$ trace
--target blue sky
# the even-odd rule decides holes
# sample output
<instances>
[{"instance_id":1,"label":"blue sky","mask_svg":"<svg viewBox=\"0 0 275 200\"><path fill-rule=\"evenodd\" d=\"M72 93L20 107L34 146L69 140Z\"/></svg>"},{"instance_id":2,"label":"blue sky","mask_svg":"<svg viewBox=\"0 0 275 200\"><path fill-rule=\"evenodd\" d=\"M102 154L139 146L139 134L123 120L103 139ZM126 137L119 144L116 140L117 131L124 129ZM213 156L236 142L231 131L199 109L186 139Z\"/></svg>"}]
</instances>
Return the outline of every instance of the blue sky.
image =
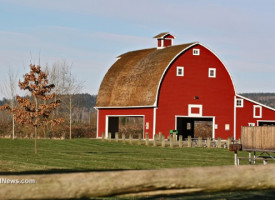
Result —
<instances>
[{"instance_id":1,"label":"blue sky","mask_svg":"<svg viewBox=\"0 0 275 200\"><path fill-rule=\"evenodd\" d=\"M117 56L128 51L156 46L156 42L152 37L161 32L168 31L177 36L173 44L180 44L190 42L199 41L211 49L223 60L230 72L234 81L237 92L275 92L275 56L273 55L275 47L275 1L269 0L256 1L249 0L135 0L22 0L0 0L0 83L6 79L9 66L21 76L28 71L28 66L30 62L38 64L39 58L42 66L65 60L73 66L73 71L80 80L85 82L84 92L96 94L103 78L108 69L115 61Z\"/></svg>"}]
</instances>

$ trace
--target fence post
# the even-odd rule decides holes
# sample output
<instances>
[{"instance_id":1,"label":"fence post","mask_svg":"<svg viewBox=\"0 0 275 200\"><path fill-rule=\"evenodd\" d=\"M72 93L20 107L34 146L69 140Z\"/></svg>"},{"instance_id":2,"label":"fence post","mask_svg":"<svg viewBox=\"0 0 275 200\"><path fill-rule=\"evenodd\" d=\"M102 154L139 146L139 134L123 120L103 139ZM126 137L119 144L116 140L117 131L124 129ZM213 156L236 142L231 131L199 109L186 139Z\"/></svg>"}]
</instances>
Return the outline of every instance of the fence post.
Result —
<instances>
[{"instance_id":1,"label":"fence post","mask_svg":"<svg viewBox=\"0 0 275 200\"><path fill-rule=\"evenodd\" d=\"M125 143L125 133L122 133L122 143Z\"/></svg>"},{"instance_id":2,"label":"fence post","mask_svg":"<svg viewBox=\"0 0 275 200\"><path fill-rule=\"evenodd\" d=\"M102 141L104 141L105 137L105 133L103 131L102 133Z\"/></svg>"},{"instance_id":3,"label":"fence post","mask_svg":"<svg viewBox=\"0 0 275 200\"><path fill-rule=\"evenodd\" d=\"M138 137L138 145L141 145L141 134L139 132Z\"/></svg>"},{"instance_id":4,"label":"fence post","mask_svg":"<svg viewBox=\"0 0 275 200\"><path fill-rule=\"evenodd\" d=\"M169 135L170 147L171 148L175 147L174 146L174 142L173 137L172 135Z\"/></svg>"},{"instance_id":5,"label":"fence post","mask_svg":"<svg viewBox=\"0 0 275 200\"><path fill-rule=\"evenodd\" d=\"M177 137L176 132L173 132L173 142L176 143L177 141Z\"/></svg>"},{"instance_id":6,"label":"fence post","mask_svg":"<svg viewBox=\"0 0 275 200\"><path fill-rule=\"evenodd\" d=\"M209 137L207 137L207 148L211 148L211 138Z\"/></svg>"},{"instance_id":7,"label":"fence post","mask_svg":"<svg viewBox=\"0 0 275 200\"><path fill-rule=\"evenodd\" d=\"M165 136L163 136L165 135L161 136L162 144L163 149L165 146Z\"/></svg>"},{"instance_id":8,"label":"fence post","mask_svg":"<svg viewBox=\"0 0 275 200\"><path fill-rule=\"evenodd\" d=\"M221 148L221 138L219 136L217 143L217 148Z\"/></svg>"},{"instance_id":9,"label":"fence post","mask_svg":"<svg viewBox=\"0 0 275 200\"><path fill-rule=\"evenodd\" d=\"M115 132L115 141L118 142L119 140L119 136L118 132Z\"/></svg>"},{"instance_id":10,"label":"fence post","mask_svg":"<svg viewBox=\"0 0 275 200\"><path fill-rule=\"evenodd\" d=\"M202 137L198 137L198 147L202 147Z\"/></svg>"},{"instance_id":11,"label":"fence post","mask_svg":"<svg viewBox=\"0 0 275 200\"><path fill-rule=\"evenodd\" d=\"M183 147L182 140L182 135L179 135L179 148L182 148Z\"/></svg>"},{"instance_id":12,"label":"fence post","mask_svg":"<svg viewBox=\"0 0 275 200\"><path fill-rule=\"evenodd\" d=\"M132 144L132 133L130 133L129 136L129 144Z\"/></svg>"},{"instance_id":13,"label":"fence post","mask_svg":"<svg viewBox=\"0 0 275 200\"><path fill-rule=\"evenodd\" d=\"M231 142L231 138L228 138L227 143L227 148L229 149Z\"/></svg>"},{"instance_id":14,"label":"fence post","mask_svg":"<svg viewBox=\"0 0 275 200\"><path fill-rule=\"evenodd\" d=\"M191 136L188 136L188 147L192 147L192 140Z\"/></svg>"},{"instance_id":15,"label":"fence post","mask_svg":"<svg viewBox=\"0 0 275 200\"><path fill-rule=\"evenodd\" d=\"M241 139L242 138L238 139L238 144L241 144Z\"/></svg>"},{"instance_id":16,"label":"fence post","mask_svg":"<svg viewBox=\"0 0 275 200\"><path fill-rule=\"evenodd\" d=\"M157 135L155 135L153 142L153 146L156 147L157 145Z\"/></svg>"},{"instance_id":17,"label":"fence post","mask_svg":"<svg viewBox=\"0 0 275 200\"><path fill-rule=\"evenodd\" d=\"M108 135L108 141L111 142L111 132L109 132Z\"/></svg>"},{"instance_id":18,"label":"fence post","mask_svg":"<svg viewBox=\"0 0 275 200\"><path fill-rule=\"evenodd\" d=\"M149 147L149 135L150 134L146 133L146 143L145 141L147 147L148 145Z\"/></svg>"},{"instance_id":19,"label":"fence post","mask_svg":"<svg viewBox=\"0 0 275 200\"><path fill-rule=\"evenodd\" d=\"M162 132L159 132L159 141L162 142Z\"/></svg>"}]
</instances>

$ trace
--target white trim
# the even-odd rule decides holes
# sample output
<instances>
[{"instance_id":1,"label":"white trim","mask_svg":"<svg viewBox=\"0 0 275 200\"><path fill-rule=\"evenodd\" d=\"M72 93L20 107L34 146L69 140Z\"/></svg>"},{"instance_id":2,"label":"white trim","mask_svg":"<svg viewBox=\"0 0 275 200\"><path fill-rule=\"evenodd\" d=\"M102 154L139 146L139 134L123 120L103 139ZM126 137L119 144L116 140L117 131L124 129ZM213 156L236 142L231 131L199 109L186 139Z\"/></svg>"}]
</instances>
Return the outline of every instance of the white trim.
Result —
<instances>
[{"instance_id":1,"label":"white trim","mask_svg":"<svg viewBox=\"0 0 275 200\"><path fill-rule=\"evenodd\" d=\"M145 105L147 106L116 106L102 107L93 107L96 109L119 109L119 108L123 109L126 108L124 109L131 108L153 108L157 106L149 106Z\"/></svg>"},{"instance_id":2,"label":"white trim","mask_svg":"<svg viewBox=\"0 0 275 200\"><path fill-rule=\"evenodd\" d=\"M262 118L262 106L258 105L253 105L253 118ZM256 115L256 109L259 108L259 113L260 111L259 115Z\"/></svg>"},{"instance_id":3,"label":"white trim","mask_svg":"<svg viewBox=\"0 0 275 200\"><path fill-rule=\"evenodd\" d=\"M105 138L108 138L109 133L108 132L108 127L109 123L108 125L109 121L109 117L107 114L105 117Z\"/></svg>"},{"instance_id":4,"label":"white trim","mask_svg":"<svg viewBox=\"0 0 275 200\"><path fill-rule=\"evenodd\" d=\"M271 110L275 111L275 108L270 107L255 101L250 99L238 94L235 95L237 96L244 99L253 103L261 106Z\"/></svg>"},{"instance_id":5,"label":"white trim","mask_svg":"<svg viewBox=\"0 0 275 200\"><path fill-rule=\"evenodd\" d=\"M209 68L208 71L208 77L211 78L216 78L216 68ZM213 69L214 75L211 75L211 72Z\"/></svg>"},{"instance_id":6,"label":"white trim","mask_svg":"<svg viewBox=\"0 0 275 200\"><path fill-rule=\"evenodd\" d=\"M203 112L202 109L203 105L193 104L188 104L188 116L193 117L201 117ZM190 111L192 111L192 108L199 108L199 113L194 113L194 114Z\"/></svg>"},{"instance_id":7,"label":"white trim","mask_svg":"<svg viewBox=\"0 0 275 200\"><path fill-rule=\"evenodd\" d=\"M244 106L244 99L238 98L236 98L235 102L236 100L236 107L239 108L243 108ZM241 103L241 105L238 105L238 101L242 102Z\"/></svg>"},{"instance_id":8,"label":"white trim","mask_svg":"<svg viewBox=\"0 0 275 200\"><path fill-rule=\"evenodd\" d=\"M105 118L106 116L105 121L105 138L109 138L107 137L109 136L106 137L107 134L108 136L108 122L109 117L143 117L143 138L145 138L145 115L106 115Z\"/></svg>"},{"instance_id":9,"label":"white trim","mask_svg":"<svg viewBox=\"0 0 275 200\"><path fill-rule=\"evenodd\" d=\"M177 66L176 71L176 76L184 76L184 67L182 66ZM180 69L182 70L182 74L180 74L178 73Z\"/></svg>"},{"instance_id":10,"label":"white trim","mask_svg":"<svg viewBox=\"0 0 275 200\"><path fill-rule=\"evenodd\" d=\"M198 49L194 48L192 52L193 54L191 55L199 56L200 54L200 49Z\"/></svg>"},{"instance_id":11,"label":"white trim","mask_svg":"<svg viewBox=\"0 0 275 200\"><path fill-rule=\"evenodd\" d=\"M214 140L215 136L215 116L205 116L197 117L189 116L179 115L175 115L175 131L177 128L177 118L212 118L212 137Z\"/></svg>"},{"instance_id":12,"label":"white trim","mask_svg":"<svg viewBox=\"0 0 275 200\"><path fill-rule=\"evenodd\" d=\"M233 128L234 140L236 140L236 120L237 122L236 117L237 114L236 109L236 95L234 95L234 115Z\"/></svg>"},{"instance_id":13,"label":"white trim","mask_svg":"<svg viewBox=\"0 0 275 200\"><path fill-rule=\"evenodd\" d=\"M214 140L215 136L215 124L216 126L215 121L215 117L211 118L213 119L212 130L212 137Z\"/></svg>"},{"instance_id":14,"label":"white trim","mask_svg":"<svg viewBox=\"0 0 275 200\"><path fill-rule=\"evenodd\" d=\"M156 108L154 108L153 111L153 139L154 139L156 131Z\"/></svg>"},{"instance_id":15,"label":"white trim","mask_svg":"<svg viewBox=\"0 0 275 200\"><path fill-rule=\"evenodd\" d=\"M196 42L194 43L189 46L185 48L181 51L172 59L171 60L166 67L165 70L164 70L159 82L157 92L155 101L154 106L157 106L158 99L159 95L160 89L161 84L167 71L175 60L182 54L186 51L190 49L191 48L196 45L200 45L207 49L208 50L215 55L225 68L230 78L233 85L233 87L235 95L236 95L236 91L234 82L233 81L232 77L223 61L217 56L214 52L204 45L198 42Z\"/></svg>"},{"instance_id":16,"label":"white trim","mask_svg":"<svg viewBox=\"0 0 275 200\"><path fill-rule=\"evenodd\" d=\"M257 126L259 126L259 122L274 122L275 124L275 120L257 120Z\"/></svg>"},{"instance_id":17,"label":"white trim","mask_svg":"<svg viewBox=\"0 0 275 200\"><path fill-rule=\"evenodd\" d=\"M96 109L97 111L97 139L98 137L99 133L98 135L99 131L99 111L100 110Z\"/></svg>"}]
</instances>

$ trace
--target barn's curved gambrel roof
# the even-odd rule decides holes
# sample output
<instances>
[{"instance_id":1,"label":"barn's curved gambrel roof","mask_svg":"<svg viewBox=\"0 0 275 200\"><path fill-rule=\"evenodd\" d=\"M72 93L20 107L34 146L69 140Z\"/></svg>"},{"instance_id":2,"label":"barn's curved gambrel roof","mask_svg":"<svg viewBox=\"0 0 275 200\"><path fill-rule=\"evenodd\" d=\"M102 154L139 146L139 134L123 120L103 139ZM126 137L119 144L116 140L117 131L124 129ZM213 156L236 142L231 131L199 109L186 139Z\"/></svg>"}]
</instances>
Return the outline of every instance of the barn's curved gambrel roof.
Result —
<instances>
[{"instance_id":1,"label":"barn's curved gambrel roof","mask_svg":"<svg viewBox=\"0 0 275 200\"><path fill-rule=\"evenodd\" d=\"M133 51L123 54L117 58L118 59L107 72L102 82L98 93L96 106L97 108L108 107L112 107L116 108L123 107L152 107L156 106L158 96L158 92L161 82L166 71L175 59L186 50L194 46L200 44L196 42L186 44L170 46L163 49L159 49L155 48Z\"/></svg>"}]
</instances>

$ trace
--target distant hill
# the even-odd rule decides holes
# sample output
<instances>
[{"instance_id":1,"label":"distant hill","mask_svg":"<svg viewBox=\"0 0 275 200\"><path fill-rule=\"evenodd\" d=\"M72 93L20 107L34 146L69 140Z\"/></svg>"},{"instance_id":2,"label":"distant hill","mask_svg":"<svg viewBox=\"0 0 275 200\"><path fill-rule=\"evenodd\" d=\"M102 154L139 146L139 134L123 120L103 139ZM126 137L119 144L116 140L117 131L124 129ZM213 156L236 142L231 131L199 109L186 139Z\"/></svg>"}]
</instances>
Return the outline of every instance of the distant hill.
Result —
<instances>
[{"instance_id":1,"label":"distant hill","mask_svg":"<svg viewBox=\"0 0 275 200\"><path fill-rule=\"evenodd\" d=\"M85 94L77 94L73 95L72 102L73 100L73 105L74 105L79 108L82 108L91 109L95 106L96 102L97 95L91 95L87 93L83 93ZM1 100L0 101L0 106L9 103L9 100L5 98ZM63 95L62 99L64 97Z\"/></svg>"},{"instance_id":2,"label":"distant hill","mask_svg":"<svg viewBox=\"0 0 275 200\"><path fill-rule=\"evenodd\" d=\"M239 94L241 95L248 98L263 104L269 106L273 108L275 108L275 93L241 93L243 94Z\"/></svg>"}]
</instances>

